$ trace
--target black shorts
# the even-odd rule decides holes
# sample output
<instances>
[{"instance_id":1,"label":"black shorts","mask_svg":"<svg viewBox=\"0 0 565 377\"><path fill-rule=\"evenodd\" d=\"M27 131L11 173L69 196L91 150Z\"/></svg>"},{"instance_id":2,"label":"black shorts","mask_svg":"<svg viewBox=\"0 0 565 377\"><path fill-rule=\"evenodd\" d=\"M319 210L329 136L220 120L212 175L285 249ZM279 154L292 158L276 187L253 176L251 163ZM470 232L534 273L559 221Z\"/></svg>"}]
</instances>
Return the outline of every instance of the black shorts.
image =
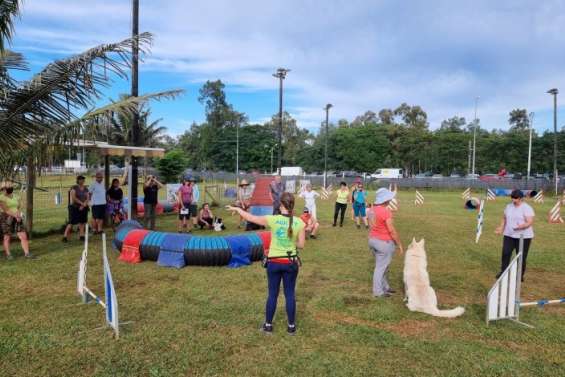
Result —
<instances>
[{"instance_id":1,"label":"black shorts","mask_svg":"<svg viewBox=\"0 0 565 377\"><path fill-rule=\"evenodd\" d=\"M197 204L192 204L189 206L190 216L192 217L196 217L197 215L198 208Z\"/></svg>"},{"instance_id":2,"label":"black shorts","mask_svg":"<svg viewBox=\"0 0 565 377\"><path fill-rule=\"evenodd\" d=\"M82 224L86 224L88 221L88 214L89 210L88 208L84 208L81 210L79 210L79 207L74 206L70 206L69 209L69 223L72 225Z\"/></svg>"},{"instance_id":3,"label":"black shorts","mask_svg":"<svg viewBox=\"0 0 565 377\"><path fill-rule=\"evenodd\" d=\"M185 209L186 213L184 214L181 213L182 209L182 206L179 210L179 220L188 219L193 218L191 217L196 217L196 205L194 209L193 206L192 204L186 204L186 203L182 205Z\"/></svg>"},{"instance_id":4,"label":"black shorts","mask_svg":"<svg viewBox=\"0 0 565 377\"><path fill-rule=\"evenodd\" d=\"M105 218L106 210L106 205L104 204L102 205L96 205L92 206L92 217L95 219L103 220Z\"/></svg>"}]
</instances>

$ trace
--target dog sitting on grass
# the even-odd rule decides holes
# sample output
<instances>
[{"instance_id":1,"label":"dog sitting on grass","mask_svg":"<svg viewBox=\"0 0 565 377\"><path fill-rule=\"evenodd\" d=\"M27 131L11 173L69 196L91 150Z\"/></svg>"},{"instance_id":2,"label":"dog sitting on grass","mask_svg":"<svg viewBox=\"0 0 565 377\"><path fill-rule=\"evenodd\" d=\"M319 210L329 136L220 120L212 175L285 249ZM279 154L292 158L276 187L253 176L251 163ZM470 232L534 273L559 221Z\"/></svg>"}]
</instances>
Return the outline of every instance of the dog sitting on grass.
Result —
<instances>
[{"instance_id":1,"label":"dog sitting on grass","mask_svg":"<svg viewBox=\"0 0 565 377\"><path fill-rule=\"evenodd\" d=\"M414 239L406 251L404 269L404 281L407 306L410 311L417 311L422 312L439 317L453 318L462 315L466 309L460 306L450 310L440 310L437 306L437 297L435 291L431 286L429 276L427 270L427 261L426 252L424 246L424 238L419 243Z\"/></svg>"}]
</instances>

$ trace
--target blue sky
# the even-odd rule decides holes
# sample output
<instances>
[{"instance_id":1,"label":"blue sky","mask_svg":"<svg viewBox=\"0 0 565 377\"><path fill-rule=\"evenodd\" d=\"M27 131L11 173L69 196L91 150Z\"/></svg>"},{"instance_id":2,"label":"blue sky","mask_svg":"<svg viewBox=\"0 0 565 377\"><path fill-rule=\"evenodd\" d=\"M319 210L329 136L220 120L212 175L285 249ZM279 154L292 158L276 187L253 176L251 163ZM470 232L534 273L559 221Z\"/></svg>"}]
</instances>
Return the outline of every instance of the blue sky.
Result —
<instances>
[{"instance_id":1,"label":"blue sky","mask_svg":"<svg viewBox=\"0 0 565 377\"><path fill-rule=\"evenodd\" d=\"M535 112L535 129L541 132L552 127L552 99L545 91L555 86L565 93L565 1L557 0L442 1L312 0L206 0L141 0L140 30L153 33L155 38L151 54L146 56L140 72L140 93L177 88L186 89L186 94L181 99L151 105L155 118L163 118L163 123L173 135L181 134L193 121L200 122L204 119L204 110L197 100L199 87L207 80L222 79L227 85L227 98L238 111L246 112L251 122L263 122L278 110L278 82L270 75L280 66L292 69L285 81L285 108L297 119L300 126L316 132L324 115L322 108L327 102L335 104L330 113L331 122L343 118L350 120L366 111L398 106L402 102L423 107L428 113L431 128L437 128L442 120L457 115L472 120L474 109L474 98L480 96L478 112L483 128L507 128L508 111L518 107ZM131 21L130 0L25 0L12 49L26 54L34 72L51 60L79 52L95 45L129 37ZM117 82L105 95L113 98L129 89L129 82ZM559 99L558 127L565 125L565 107Z\"/></svg>"}]
</instances>

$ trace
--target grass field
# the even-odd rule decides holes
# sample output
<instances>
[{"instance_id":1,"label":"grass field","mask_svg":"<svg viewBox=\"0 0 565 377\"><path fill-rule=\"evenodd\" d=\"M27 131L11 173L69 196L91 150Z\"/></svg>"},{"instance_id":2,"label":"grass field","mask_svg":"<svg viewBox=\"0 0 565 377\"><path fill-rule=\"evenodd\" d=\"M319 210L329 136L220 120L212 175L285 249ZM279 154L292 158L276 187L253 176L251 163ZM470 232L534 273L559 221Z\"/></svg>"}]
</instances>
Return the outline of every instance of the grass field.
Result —
<instances>
[{"instance_id":1,"label":"grass field","mask_svg":"<svg viewBox=\"0 0 565 377\"><path fill-rule=\"evenodd\" d=\"M284 298L280 298L273 336L266 336L257 331L264 318L266 282L264 269L258 263L242 269L191 267L180 270L161 268L152 262L130 265L119 262L113 252L110 261L118 295L121 319L132 323L122 326L122 337L117 342L103 326L103 311L99 306L80 304L76 291L76 274L82 246L78 242L62 244L58 235L32 241L33 251L41 257L37 261L0 261L0 376L416 376L565 376L565 305L522 309L521 320L535 326L534 331L508 321L485 326L485 298L499 266L501 238L493 233L507 199L487 203L484 235L478 245L474 244L476 213L463 210L459 194L427 193L424 207L413 207L414 192L401 192L396 222L404 243L408 244L413 237L425 237L430 277L442 308L464 305L466 312L461 318L447 320L407 311L400 293L389 299L374 299L371 294L371 282L374 259L367 248L367 231L355 229L350 219L342 229L330 227L331 202L320 202L318 211L323 223L319 239L307 242L297 288L297 337L288 336L285 329ZM565 296L564 262L565 225L551 225L546 222L548 204L535 206L537 221L522 297L526 299L557 298ZM89 285L98 293L103 293L99 241L95 240L90 256ZM393 288L402 292L402 259L396 256L392 264L390 278ZM160 229L174 231L175 217L159 218ZM235 218L223 213L229 229L235 231ZM18 246L13 254L21 256Z\"/></svg>"}]
</instances>

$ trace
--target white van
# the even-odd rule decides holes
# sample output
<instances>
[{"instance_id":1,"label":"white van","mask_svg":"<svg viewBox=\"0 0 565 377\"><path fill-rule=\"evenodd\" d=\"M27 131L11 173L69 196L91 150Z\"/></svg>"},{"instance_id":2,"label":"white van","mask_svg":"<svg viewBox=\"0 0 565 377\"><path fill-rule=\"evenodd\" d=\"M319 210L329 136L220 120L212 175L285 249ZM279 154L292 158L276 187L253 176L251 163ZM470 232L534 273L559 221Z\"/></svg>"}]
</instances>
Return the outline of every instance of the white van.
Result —
<instances>
[{"instance_id":1,"label":"white van","mask_svg":"<svg viewBox=\"0 0 565 377\"><path fill-rule=\"evenodd\" d=\"M303 169L300 167L281 167L281 176L301 176L305 173L303 173Z\"/></svg>"},{"instance_id":2,"label":"white van","mask_svg":"<svg viewBox=\"0 0 565 377\"><path fill-rule=\"evenodd\" d=\"M395 179L402 178L403 176L403 170L398 168L383 168L375 171L371 176L371 178L382 179Z\"/></svg>"}]
</instances>

